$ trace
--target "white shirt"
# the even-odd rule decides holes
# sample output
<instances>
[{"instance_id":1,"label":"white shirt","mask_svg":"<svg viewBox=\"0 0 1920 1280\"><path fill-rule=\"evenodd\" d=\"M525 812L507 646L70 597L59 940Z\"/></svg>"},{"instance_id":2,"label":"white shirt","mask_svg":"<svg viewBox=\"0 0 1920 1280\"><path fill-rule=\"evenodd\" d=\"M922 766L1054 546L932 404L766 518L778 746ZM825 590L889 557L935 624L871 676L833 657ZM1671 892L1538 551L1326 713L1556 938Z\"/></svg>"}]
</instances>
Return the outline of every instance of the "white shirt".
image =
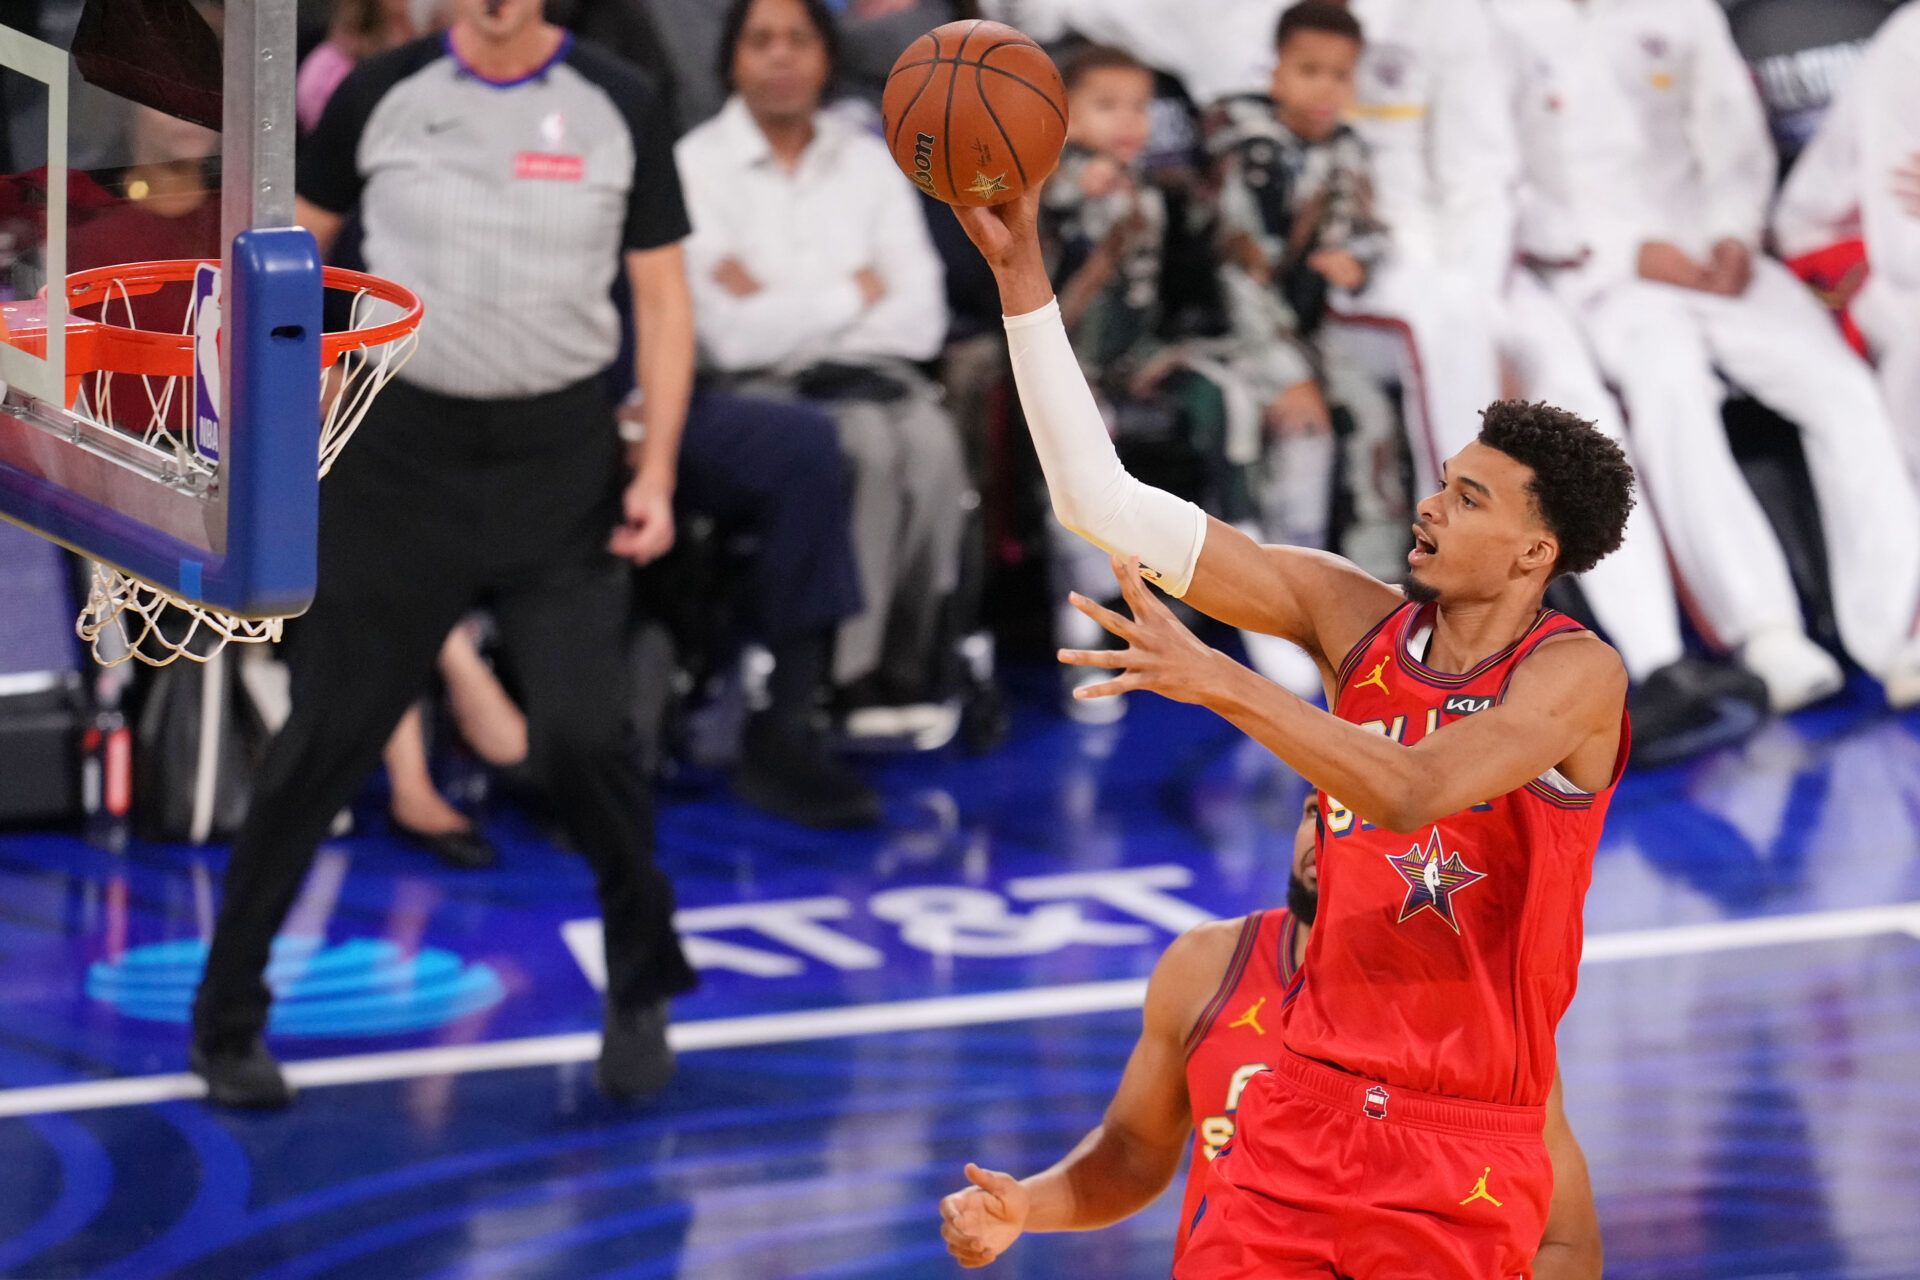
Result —
<instances>
[{"instance_id":1,"label":"white shirt","mask_svg":"<svg viewBox=\"0 0 1920 1280\"><path fill-rule=\"evenodd\" d=\"M948 324L943 267L929 236L917 196L881 141L829 111L815 114L815 134L791 172L776 162L764 136L741 100L733 96L715 117L684 135L675 150L692 231L685 248L698 339L704 366L726 372L796 369L821 360L929 359L939 352ZM717 284L713 272L731 256L763 287L749 296L737 297ZM886 281L885 297L868 308L854 277L864 267L873 267Z\"/></svg>"},{"instance_id":2,"label":"white shirt","mask_svg":"<svg viewBox=\"0 0 1920 1280\"><path fill-rule=\"evenodd\" d=\"M1893 193L1893 174L1920 153L1920 10L1910 5L1896 12L1876 35L1855 78L1859 134L1859 198L1868 259L1875 280L1905 291L1920 291L1920 220L1907 212Z\"/></svg>"},{"instance_id":3,"label":"white shirt","mask_svg":"<svg viewBox=\"0 0 1920 1280\"><path fill-rule=\"evenodd\" d=\"M1393 233L1395 257L1430 266L1444 263L1469 270L1497 292L1512 258L1513 190L1518 156L1504 84L1482 0L1348 0L1365 36L1351 121L1371 149L1378 213ZM1044 39L1056 37L1069 27L1094 40L1114 44L1181 80L1190 97L1202 107L1229 95L1270 93L1278 19L1295 0L997 0L997 15Z\"/></svg>"},{"instance_id":4,"label":"white shirt","mask_svg":"<svg viewBox=\"0 0 1920 1280\"><path fill-rule=\"evenodd\" d=\"M1836 92L1816 132L1801 151L1778 195L1772 222L1775 245L1782 256L1788 259L1863 235L1861 201L1863 179L1861 150L1860 81L1857 73Z\"/></svg>"},{"instance_id":5,"label":"white shirt","mask_svg":"<svg viewBox=\"0 0 1920 1280\"><path fill-rule=\"evenodd\" d=\"M1515 91L1525 177L1521 206L1521 243L1528 252L1547 260L1587 259L1582 275L1597 286L1632 275L1640 243L1662 239L1702 259L1716 241L1729 237L1758 248L1772 192L1777 162L1759 98L1717 0L1492 0L1491 11L1516 81Z\"/></svg>"}]
</instances>

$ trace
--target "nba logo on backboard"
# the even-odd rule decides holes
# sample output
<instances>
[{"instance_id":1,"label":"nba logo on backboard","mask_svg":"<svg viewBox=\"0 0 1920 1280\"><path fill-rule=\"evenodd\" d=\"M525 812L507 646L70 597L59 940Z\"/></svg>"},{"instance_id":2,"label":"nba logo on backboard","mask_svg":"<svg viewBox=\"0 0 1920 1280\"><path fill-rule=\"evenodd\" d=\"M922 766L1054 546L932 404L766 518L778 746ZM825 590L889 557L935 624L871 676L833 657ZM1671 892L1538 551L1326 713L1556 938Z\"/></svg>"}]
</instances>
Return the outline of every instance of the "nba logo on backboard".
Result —
<instances>
[{"instance_id":1,"label":"nba logo on backboard","mask_svg":"<svg viewBox=\"0 0 1920 1280\"><path fill-rule=\"evenodd\" d=\"M196 270L193 288L193 311L195 370L195 452L210 461L220 457L220 425L222 417L221 334L222 329L221 280L219 268L212 264L202 264Z\"/></svg>"}]
</instances>

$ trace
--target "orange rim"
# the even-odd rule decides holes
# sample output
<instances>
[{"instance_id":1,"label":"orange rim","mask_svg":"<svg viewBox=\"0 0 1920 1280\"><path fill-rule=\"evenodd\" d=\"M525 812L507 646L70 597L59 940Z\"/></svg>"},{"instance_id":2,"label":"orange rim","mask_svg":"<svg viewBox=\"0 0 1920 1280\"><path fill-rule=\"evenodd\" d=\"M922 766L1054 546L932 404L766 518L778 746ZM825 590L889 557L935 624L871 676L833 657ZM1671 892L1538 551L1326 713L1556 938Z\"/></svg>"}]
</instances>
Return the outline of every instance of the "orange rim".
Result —
<instances>
[{"instance_id":1,"label":"orange rim","mask_svg":"<svg viewBox=\"0 0 1920 1280\"><path fill-rule=\"evenodd\" d=\"M88 338L74 354L84 359L90 347L92 369L82 371L136 372L162 376L188 376L192 371L194 336L137 329L104 321L80 320L73 322L75 329L83 327ZM401 340L416 329L423 315L423 305L416 294L395 282L367 273L331 266L323 267L323 287L356 295L364 293L401 308L400 317L379 325L322 334L322 368L330 368L347 352ZM191 281L200 265L219 265L211 260L181 259L122 264L72 273L67 278L67 299L69 308L101 305L118 295L145 296L168 284ZM27 329L16 329L14 337L31 339L34 335Z\"/></svg>"}]
</instances>

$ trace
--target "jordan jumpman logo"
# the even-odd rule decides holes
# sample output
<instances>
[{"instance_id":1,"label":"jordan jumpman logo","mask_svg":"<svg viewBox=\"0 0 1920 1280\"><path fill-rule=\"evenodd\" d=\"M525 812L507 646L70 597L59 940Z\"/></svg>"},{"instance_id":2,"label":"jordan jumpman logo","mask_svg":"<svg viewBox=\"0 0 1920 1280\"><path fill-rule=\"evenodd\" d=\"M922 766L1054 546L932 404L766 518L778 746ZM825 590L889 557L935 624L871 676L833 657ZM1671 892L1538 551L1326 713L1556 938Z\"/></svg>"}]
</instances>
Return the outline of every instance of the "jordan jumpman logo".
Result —
<instances>
[{"instance_id":1,"label":"jordan jumpman logo","mask_svg":"<svg viewBox=\"0 0 1920 1280\"><path fill-rule=\"evenodd\" d=\"M1458 1203L1464 1206L1478 1200L1485 1200L1493 1204L1497 1207L1502 1207L1502 1202L1492 1196L1488 1191L1487 1183L1490 1172L1490 1166L1484 1168L1470 1195Z\"/></svg>"},{"instance_id":2,"label":"jordan jumpman logo","mask_svg":"<svg viewBox=\"0 0 1920 1280\"><path fill-rule=\"evenodd\" d=\"M1265 1032L1258 1020L1258 1015L1267 998L1262 997L1252 1005L1236 1020L1229 1024L1229 1029L1243 1027L1250 1027L1258 1035L1264 1036Z\"/></svg>"},{"instance_id":3,"label":"jordan jumpman logo","mask_svg":"<svg viewBox=\"0 0 1920 1280\"><path fill-rule=\"evenodd\" d=\"M1367 677L1356 685L1356 689L1372 686L1377 686L1383 694L1391 694L1384 680L1383 673L1389 659L1383 657Z\"/></svg>"}]
</instances>

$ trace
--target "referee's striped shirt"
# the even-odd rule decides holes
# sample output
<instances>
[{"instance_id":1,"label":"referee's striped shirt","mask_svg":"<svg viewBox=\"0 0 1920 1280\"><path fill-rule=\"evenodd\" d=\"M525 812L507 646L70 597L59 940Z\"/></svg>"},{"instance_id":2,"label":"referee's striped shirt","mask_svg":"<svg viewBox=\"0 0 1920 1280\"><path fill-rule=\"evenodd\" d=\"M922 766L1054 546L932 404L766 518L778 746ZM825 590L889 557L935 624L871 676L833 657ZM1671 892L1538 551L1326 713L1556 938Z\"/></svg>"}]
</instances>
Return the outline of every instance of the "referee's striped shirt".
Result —
<instances>
[{"instance_id":1,"label":"referee's striped shirt","mask_svg":"<svg viewBox=\"0 0 1920 1280\"><path fill-rule=\"evenodd\" d=\"M642 72L567 34L547 63L515 81L491 81L460 61L448 37L429 37L367 60L342 83L299 152L299 195L331 213L360 212L367 268L417 291L427 307L419 348L402 377L441 394L480 399L523 397L560 389L606 368L618 354L621 325L609 293L625 251L657 247L682 239L689 231L672 151L672 126L659 94Z\"/></svg>"}]
</instances>

